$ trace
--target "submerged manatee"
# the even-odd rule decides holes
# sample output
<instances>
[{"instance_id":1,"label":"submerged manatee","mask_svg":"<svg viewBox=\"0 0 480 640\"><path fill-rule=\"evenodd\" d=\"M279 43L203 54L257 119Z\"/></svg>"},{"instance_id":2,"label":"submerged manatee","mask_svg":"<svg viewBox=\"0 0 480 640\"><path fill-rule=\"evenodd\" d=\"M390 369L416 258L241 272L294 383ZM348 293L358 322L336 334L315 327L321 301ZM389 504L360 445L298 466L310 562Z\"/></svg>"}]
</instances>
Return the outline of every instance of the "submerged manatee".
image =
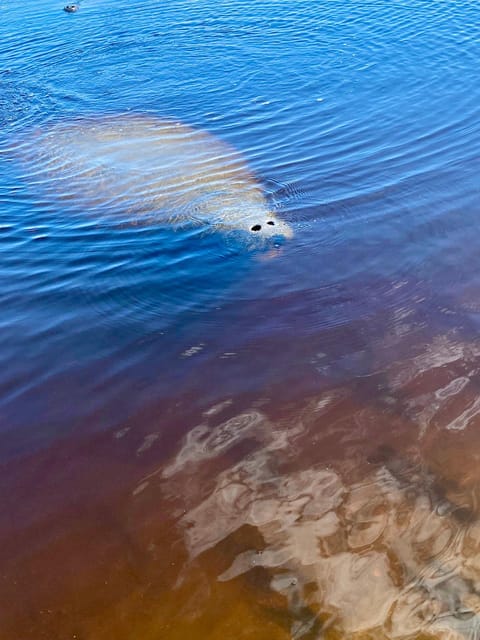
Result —
<instances>
[{"instance_id":1,"label":"submerged manatee","mask_svg":"<svg viewBox=\"0 0 480 640\"><path fill-rule=\"evenodd\" d=\"M162 222L177 223L192 221L230 230L243 230L256 237L292 236L291 228L271 212L260 184L241 155L231 147L207 132L195 129L179 122L152 117L129 114L103 117L81 118L54 123L34 132L18 147L25 167L27 179L53 200L67 200L76 208L88 211L95 209L108 214L123 214L138 221L142 215Z\"/></svg>"}]
</instances>

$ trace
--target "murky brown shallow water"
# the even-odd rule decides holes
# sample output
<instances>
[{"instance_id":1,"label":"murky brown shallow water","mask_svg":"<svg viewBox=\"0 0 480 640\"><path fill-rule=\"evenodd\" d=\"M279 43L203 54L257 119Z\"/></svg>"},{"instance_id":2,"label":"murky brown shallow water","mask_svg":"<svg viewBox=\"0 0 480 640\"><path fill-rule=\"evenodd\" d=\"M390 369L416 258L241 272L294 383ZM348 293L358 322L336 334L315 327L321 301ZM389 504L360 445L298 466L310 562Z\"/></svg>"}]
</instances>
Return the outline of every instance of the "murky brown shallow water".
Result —
<instances>
[{"instance_id":1,"label":"murky brown shallow water","mask_svg":"<svg viewBox=\"0 0 480 640\"><path fill-rule=\"evenodd\" d=\"M480 610L478 429L478 375L480 348L452 331L414 348L411 356L349 386L332 384L317 394L299 394L282 405L273 387L270 396L226 399L201 411L186 411L193 399L180 396L161 406L154 405L114 431L57 442L44 452L11 462L2 468L1 563L1 638L151 639L156 638L335 638L476 637Z\"/></svg>"}]
</instances>

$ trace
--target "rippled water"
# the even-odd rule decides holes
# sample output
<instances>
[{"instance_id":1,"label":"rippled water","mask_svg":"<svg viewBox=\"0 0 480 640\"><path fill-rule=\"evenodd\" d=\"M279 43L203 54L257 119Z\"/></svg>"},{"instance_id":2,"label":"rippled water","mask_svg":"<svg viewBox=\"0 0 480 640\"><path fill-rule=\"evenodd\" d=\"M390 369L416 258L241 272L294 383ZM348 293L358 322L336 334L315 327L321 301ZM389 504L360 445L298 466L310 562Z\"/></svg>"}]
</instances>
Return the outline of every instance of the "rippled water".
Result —
<instances>
[{"instance_id":1,"label":"rippled water","mask_svg":"<svg viewBox=\"0 0 480 640\"><path fill-rule=\"evenodd\" d=\"M480 91L478 83L480 7L474 1L230 1L176 0L166 3L82 0L76 13L67 15L55 2L18 3L0 0L0 482L1 637L7 639L207 639L420 638L478 638L480 624L478 427L480 423L479 275L476 225L479 208ZM184 177L168 185L182 195L182 207L149 207L156 193L145 160L153 147L149 141L105 180L93 181L89 172L102 156L96 144L87 141L75 123L128 117L181 123L207 135L209 159L241 157L272 213L293 229L294 237L277 242L250 242L191 205ZM55 133L52 146L41 141L58 130L73 132L71 148ZM121 135L120 148L132 138Z\"/></svg>"}]
</instances>

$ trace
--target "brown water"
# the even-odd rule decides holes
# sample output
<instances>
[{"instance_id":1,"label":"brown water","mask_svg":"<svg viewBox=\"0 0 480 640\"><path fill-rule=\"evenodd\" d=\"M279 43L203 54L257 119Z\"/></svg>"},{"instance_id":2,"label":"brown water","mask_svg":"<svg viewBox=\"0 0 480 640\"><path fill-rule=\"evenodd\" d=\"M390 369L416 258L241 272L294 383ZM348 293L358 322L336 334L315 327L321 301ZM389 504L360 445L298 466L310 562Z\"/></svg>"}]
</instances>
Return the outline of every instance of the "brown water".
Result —
<instances>
[{"instance_id":1,"label":"brown water","mask_svg":"<svg viewBox=\"0 0 480 640\"><path fill-rule=\"evenodd\" d=\"M324 384L325 390L312 394L298 392L285 403L274 386L265 395L227 398L200 411L188 409L193 399L182 395L148 409L115 430L56 443L44 451L6 464L2 469L1 580L2 638L197 638L476 637L480 604L478 490L478 373L480 346L450 331L419 345L406 345L399 336L384 344L384 354L409 350L411 355L349 385Z\"/></svg>"}]
</instances>

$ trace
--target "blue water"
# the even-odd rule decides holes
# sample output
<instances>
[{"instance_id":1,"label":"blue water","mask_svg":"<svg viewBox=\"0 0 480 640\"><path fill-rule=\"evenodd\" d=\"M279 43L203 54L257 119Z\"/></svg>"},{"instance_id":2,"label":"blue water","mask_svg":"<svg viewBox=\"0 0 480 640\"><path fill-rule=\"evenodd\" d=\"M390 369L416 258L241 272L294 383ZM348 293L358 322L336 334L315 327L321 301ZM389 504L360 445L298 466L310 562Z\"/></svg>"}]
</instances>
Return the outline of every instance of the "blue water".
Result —
<instances>
[{"instance_id":1,"label":"blue water","mask_svg":"<svg viewBox=\"0 0 480 640\"><path fill-rule=\"evenodd\" d=\"M478 282L476 228L478 212L480 131L478 73L480 11L476 2L204 2L134 3L85 0L76 14L65 14L60 3L39 0L33 3L4 2L0 5L1 249L0 284L2 307L0 354L3 455L33 446L35 442L86 424L92 410L105 408L104 422L114 424L118 398L123 412L133 411L146 394L172 394L185 377L200 374L207 355L211 362L225 352L238 352L266 336L277 343L267 357L289 353L287 369L280 361L274 375L280 385L298 364L295 341L330 327L365 320L385 307L413 308L416 298L445 293L445 299L432 301L433 312L448 305L447 296ZM24 131L55 119L129 111L177 118L214 134L238 148L261 179L272 202L295 229L295 237L273 261L221 237L156 227L116 228L93 216L74 215L57 203L43 202L40 194L20 176L12 151ZM229 391L240 394L252 375L261 387L262 375L252 360ZM178 356L193 343L208 345L201 357L185 363ZM139 389L131 398L123 395L132 383ZM222 386L230 374L227 364L218 384ZM388 295L398 282L402 285L397 296Z\"/></svg>"},{"instance_id":2,"label":"blue water","mask_svg":"<svg viewBox=\"0 0 480 640\"><path fill-rule=\"evenodd\" d=\"M19 461L63 441L138 423L144 412L173 406L170 423L159 422L152 431L173 430L185 412L230 398L284 405L336 384L354 385L383 371L441 334L453 332L459 340L474 341L478 332L480 283L478 225L480 210L480 5L473 0L318 0L225 1L173 0L166 2L81 0L77 13L65 14L61 1L0 2L0 460ZM45 195L33 177L26 175L16 152L25 135L54 121L129 112L172 118L207 131L239 150L260 180L272 208L294 228L294 237L275 247L245 245L239 238L197 227L116 222L96 210L82 212ZM370 390L374 402L381 386L375 378Z\"/></svg>"}]
</instances>

